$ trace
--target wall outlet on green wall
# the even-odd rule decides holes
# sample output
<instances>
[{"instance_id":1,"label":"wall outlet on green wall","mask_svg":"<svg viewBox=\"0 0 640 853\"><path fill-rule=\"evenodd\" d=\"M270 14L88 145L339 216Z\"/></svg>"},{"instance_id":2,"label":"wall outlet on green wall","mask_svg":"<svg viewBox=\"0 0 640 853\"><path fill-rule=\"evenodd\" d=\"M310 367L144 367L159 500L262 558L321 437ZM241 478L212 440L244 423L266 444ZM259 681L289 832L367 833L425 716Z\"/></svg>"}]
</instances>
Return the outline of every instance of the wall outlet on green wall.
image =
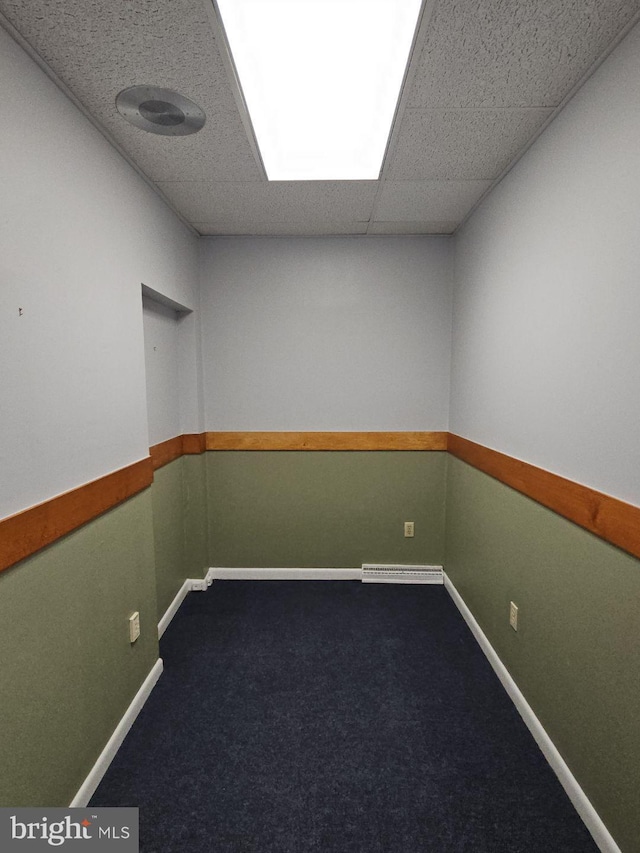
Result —
<instances>
[{"instance_id":1,"label":"wall outlet on green wall","mask_svg":"<svg viewBox=\"0 0 640 853\"><path fill-rule=\"evenodd\" d=\"M137 611L130 615L129 620L129 637L130 643L134 643L138 639L140 635L140 619L139 612Z\"/></svg>"}]
</instances>

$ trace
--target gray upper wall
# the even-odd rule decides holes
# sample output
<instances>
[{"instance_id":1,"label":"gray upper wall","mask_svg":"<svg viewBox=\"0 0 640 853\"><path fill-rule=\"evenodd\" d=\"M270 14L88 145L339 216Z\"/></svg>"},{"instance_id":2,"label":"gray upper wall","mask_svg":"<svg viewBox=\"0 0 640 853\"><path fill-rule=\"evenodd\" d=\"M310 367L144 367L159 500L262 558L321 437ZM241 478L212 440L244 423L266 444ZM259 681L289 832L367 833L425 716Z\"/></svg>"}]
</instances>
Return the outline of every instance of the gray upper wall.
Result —
<instances>
[{"instance_id":1,"label":"gray upper wall","mask_svg":"<svg viewBox=\"0 0 640 853\"><path fill-rule=\"evenodd\" d=\"M640 504L640 395L637 382L640 375L640 289L638 285L640 200L640 28L636 26L477 211L456 238L454 330L451 431L635 504Z\"/></svg>"},{"instance_id":2,"label":"gray upper wall","mask_svg":"<svg viewBox=\"0 0 640 853\"><path fill-rule=\"evenodd\" d=\"M448 421L451 320L452 244L448 238L410 237L315 237L311 238L210 238L201 240L201 309L205 420L207 430L380 430L446 430Z\"/></svg>"},{"instance_id":3,"label":"gray upper wall","mask_svg":"<svg viewBox=\"0 0 640 853\"><path fill-rule=\"evenodd\" d=\"M154 300L144 297L143 302L143 315L147 404L149 445L154 445L180 434L181 387L179 370L180 358L179 348L180 338L179 315L175 310Z\"/></svg>"},{"instance_id":4,"label":"gray upper wall","mask_svg":"<svg viewBox=\"0 0 640 853\"><path fill-rule=\"evenodd\" d=\"M195 298L196 239L22 50L0 28L0 110L12 120L3 122L0 167L0 376L0 517L9 515L130 464L148 454L141 288L142 282L191 308Z\"/></svg>"}]
</instances>

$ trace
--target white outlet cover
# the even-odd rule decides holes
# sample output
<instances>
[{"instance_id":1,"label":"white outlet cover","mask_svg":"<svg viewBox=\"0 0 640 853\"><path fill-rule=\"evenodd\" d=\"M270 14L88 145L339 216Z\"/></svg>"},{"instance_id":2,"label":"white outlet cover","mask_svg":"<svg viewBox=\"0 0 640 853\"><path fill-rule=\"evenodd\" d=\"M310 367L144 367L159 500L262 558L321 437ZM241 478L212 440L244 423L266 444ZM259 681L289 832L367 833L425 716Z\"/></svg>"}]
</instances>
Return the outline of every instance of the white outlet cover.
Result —
<instances>
[{"instance_id":1,"label":"white outlet cover","mask_svg":"<svg viewBox=\"0 0 640 853\"><path fill-rule=\"evenodd\" d=\"M129 638L131 643L133 643L139 638L140 634L140 619L139 612L135 611L129 618Z\"/></svg>"}]
</instances>

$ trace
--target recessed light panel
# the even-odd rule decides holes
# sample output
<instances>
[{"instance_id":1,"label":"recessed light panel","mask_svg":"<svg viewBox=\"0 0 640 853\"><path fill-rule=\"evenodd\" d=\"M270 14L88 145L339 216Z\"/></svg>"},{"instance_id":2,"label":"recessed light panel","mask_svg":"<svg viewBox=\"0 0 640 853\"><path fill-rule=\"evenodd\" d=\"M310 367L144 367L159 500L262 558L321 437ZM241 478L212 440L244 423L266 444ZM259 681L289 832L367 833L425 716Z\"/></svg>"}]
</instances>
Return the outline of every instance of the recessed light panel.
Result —
<instances>
[{"instance_id":1,"label":"recessed light panel","mask_svg":"<svg viewBox=\"0 0 640 853\"><path fill-rule=\"evenodd\" d=\"M345 180L378 178L420 10L422 0L216 0L269 180Z\"/></svg>"}]
</instances>

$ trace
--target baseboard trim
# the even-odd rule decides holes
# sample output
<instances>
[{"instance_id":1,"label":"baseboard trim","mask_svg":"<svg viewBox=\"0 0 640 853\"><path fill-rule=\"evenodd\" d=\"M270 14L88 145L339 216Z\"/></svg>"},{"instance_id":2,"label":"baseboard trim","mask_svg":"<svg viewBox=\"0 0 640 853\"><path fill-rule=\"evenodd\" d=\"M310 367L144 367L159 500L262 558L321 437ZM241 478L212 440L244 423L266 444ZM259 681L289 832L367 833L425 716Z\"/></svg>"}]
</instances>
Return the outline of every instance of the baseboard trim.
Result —
<instances>
[{"instance_id":1,"label":"baseboard trim","mask_svg":"<svg viewBox=\"0 0 640 853\"><path fill-rule=\"evenodd\" d=\"M613 838L534 712L450 579L445 572L444 579L445 587L454 602L531 733L593 838L601 853L621 853L620 849Z\"/></svg>"},{"instance_id":2,"label":"baseboard trim","mask_svg":"<svg viewBox=\"0 0 640 853\"><path fill-rule=\"evenodd\" d=\"M114 758L118 750L157 682L163 670L162 660L158 659L144 681L110 738L96 762L70 804L71 808L86 807Z\"/></svg>"},{"instance_id":3,"label":"baseboard trim","mask_svg":"<svg viewBox=\"0 0 640 853\"><path fill-rule=\"evenodd\" d=\"M235 580L361 580L362 568L237 568L211 567L207 574L207 580L219 580L224 579Z\"/></svg>"},{"instance_id":4,"label":"baseboard trim","mask_svg":"<svg viewBox=\"0 0 640 853\"><path fill-rule=\"evenodd\" d=\"M192 578L186 579L158 624L158 638L160 639L166 630L184 600L189 593L193 591L206 591L211 582L206 575L204 579L198 579Z\"/></svg>"},{"instance_id":5,"label":"baseboard trim","mask_svg":"<svg viewBox=\"0 0 640 853\"><path fill-rule=\"evenodd\" d=\"M192 580L187 578L160 620L158 624L158 638L161 638L177 611L189 592L192 590Z\"/></svg>"}]
</instances>

